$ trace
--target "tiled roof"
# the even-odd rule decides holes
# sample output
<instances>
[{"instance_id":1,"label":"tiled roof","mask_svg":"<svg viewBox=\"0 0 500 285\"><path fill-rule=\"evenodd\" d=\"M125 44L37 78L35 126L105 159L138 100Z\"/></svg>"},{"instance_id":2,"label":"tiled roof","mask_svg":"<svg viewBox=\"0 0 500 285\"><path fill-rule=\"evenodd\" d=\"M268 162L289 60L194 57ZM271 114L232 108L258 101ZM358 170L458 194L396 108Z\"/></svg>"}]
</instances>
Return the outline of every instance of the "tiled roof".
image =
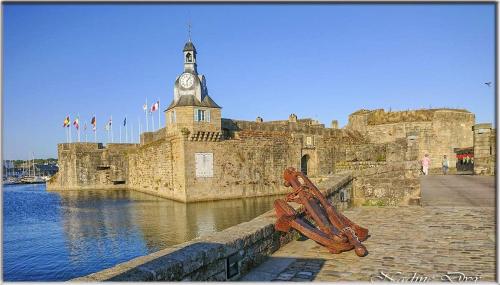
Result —
<instances>
[{"instance_id":1,"label":"tiled roof","mask_svg":"<svg viewBox=\"0 0 500 285\"><path fill-rule=\"evenodd\" d=\"M216 104L208 95L204 96L204 98L201 102L193 95L181 95L179 99L177 101L173 100L171 104L169 106L165 111L169 110L172 108L180 106L195 106L211 108L222 108Z\"/></svg>"},{"instance_id":2,"label":"tiled roof","mask_svg":"<svg viewBox=\"0 0 500 285\"><path fill-rule=\"evenodd\" d=\"M192 51L196 52L196 50L194 44L190 41L188 41L185 45L183 51Z\"/></svg>"}]
</instances>

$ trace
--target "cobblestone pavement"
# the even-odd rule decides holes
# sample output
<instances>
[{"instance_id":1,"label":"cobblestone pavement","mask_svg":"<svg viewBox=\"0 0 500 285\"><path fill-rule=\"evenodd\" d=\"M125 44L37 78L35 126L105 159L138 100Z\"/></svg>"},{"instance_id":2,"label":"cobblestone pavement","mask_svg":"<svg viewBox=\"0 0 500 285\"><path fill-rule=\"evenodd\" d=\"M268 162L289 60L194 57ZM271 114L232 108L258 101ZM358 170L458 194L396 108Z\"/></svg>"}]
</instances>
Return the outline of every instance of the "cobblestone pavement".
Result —
<instances>
[{"instance_id":1,"label":"cobblestone pavement","mask_svg":"<svg viewBox=\"0 0 500 285\"><path fill-rule=\"evenodd\" d=\"M267 261L244 276L242 280L249 281L374 281L391 278L397 281L404 281L413 278L425 278L429 281L463 281L466 275L470 282L476 278L480 281L495 281L495 207L455 206L410 206L406 207L361 207L348 210L343 213L355 222L369 229L371 237L364 243L370 253L363 258L357 257L353 251L332 255L323 247L311 240L295 241L286 245L272 255ZM451 274L452 272L459 272L465 275ZM388 277L382 277L382 272Z\"/></svg>"}]
</instances>

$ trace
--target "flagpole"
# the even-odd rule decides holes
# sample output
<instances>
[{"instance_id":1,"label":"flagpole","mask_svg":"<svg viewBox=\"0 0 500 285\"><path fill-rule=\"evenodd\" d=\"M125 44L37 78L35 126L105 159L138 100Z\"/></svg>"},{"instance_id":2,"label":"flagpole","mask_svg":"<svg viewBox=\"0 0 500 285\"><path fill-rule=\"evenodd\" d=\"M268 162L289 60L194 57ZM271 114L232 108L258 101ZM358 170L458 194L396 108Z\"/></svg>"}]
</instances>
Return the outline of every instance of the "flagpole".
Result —
<instances>
[{"instance_id":1,"label":"flagpole","mask_svg":"<svg viewBox=\"0 0 500 285\"><path fill-rule=\"evenodd\" d=\"M120 140L119 138L120 143L122 143L122 134L121 129L122 129L120 124L119 129Z\"/></svg>"},{"instance_id":2,"label":"flagpole","mask_svg":"<svg viewBox=\"0 0 500 285\"><path fill-rule=\"evenodd\" d=\"M79 120L79 114L77 116L78 124L77 124L78 126L77 130L78 142L80 142L80 135Z\"/></svg>"},{"instance_id":3,"label":"flagpole","mask_svg":"<svg viewBox=\"0 0 500 285\"><path fill-rule=\"evenodd\" d=\"M111 143L114 143L114 136L113 129L112 125L113 127L112 118L112 114L110 120L111 124L110 123L111 134Z\"/></svg>"},{"instance_id":4,"label":"flagpole","mask_svg":"<svg viewBox=\"0 0 500 285\"><path fill-rule=\"evenodd\" d=\"M69 127L68 125L69 129L69 143L73 142L72 141L71 128L71 120L69 120Z\"/></svg>"},{"instance_id":5,"label":"flagpole","mask_svg":"<svg viewBox=\"0 0 500 285\"><path fill-rule=\"evenodd\" d=\"M142 129L141 128L141 124L139 116L138 118L138 122L139 126L138 133L138 138L140 144L140 137Z\"/></svg>"},{"instance_id":6,"label":"flagpole","mask_svg":"<svg viewBox=\"0 0 500 285\"><path fill-rule=\"evenodd\" d=\"M125 128L126 136L125 141L128 143L129 142L128 137L128 130L126 126L126 116L125 118L125 122L124 120L125 124Z\"/></svg>"},{"instance_id":7,"label":"flagpole","mask_svg":"<svg viewBox=\"0 0 500 285\"><path fill-rule=\"evenodd\" d=\"M108 120L106 129L107 131L107 142L109 145L110 141L110 127L111 129L110 121Z\"/></svg>"},{"instance_id":8,"label":"flagpole","mask_svg":"<svg viewBox=\"0 0 500 285\"><path fill-rule=\"evenodd\" d=\"M148 119L149 121L148 114L148 109L149 107L147 101L147 97L146 99L146 109L144 110L145 112L146 120L146 124L147 132L149 132L149 128Z\"/></svg>"},{"instance_id":9,"label":"flagpole","mask_svg":"<svg viewBox=\"0 0 500 285\"><path fill-rule=\"evenodd\" d=\"M152 129L153 133L155 130L154 123L153 112L150 112L151 116Z\"/></svg>"},{"instance_id":10,"label":"flagpole","mask_svg":"<svg viewBox=\"0 0 500 285\"><path fill-rule=\"evenodd\" d=\"M161 129L160 116L160 102L158 98L158 110L157 108L158 114L158 129Z\"/></svg>"},{"instance_id":11,"label":"flagpole","mask_svg":"<svg viewBox=\"0 0 500 285\"><path fill-rule=\"evenodd\" d=\"M96 133L97 126L95 114L93 114L93 125L91 120L92 127L94 134L94 140L95 144L97 142Z\"/></svg>"},{"instance_id":12,"label":"flagpole","mask_svg":"<svg viewBox=\"0 0 500 285\"><path fill-rule=\"evenodd\" d=\"M131 130L131 134L130 143L133 143L133 125L131 122L130 126Z\"/></svg>"}]
</instances>

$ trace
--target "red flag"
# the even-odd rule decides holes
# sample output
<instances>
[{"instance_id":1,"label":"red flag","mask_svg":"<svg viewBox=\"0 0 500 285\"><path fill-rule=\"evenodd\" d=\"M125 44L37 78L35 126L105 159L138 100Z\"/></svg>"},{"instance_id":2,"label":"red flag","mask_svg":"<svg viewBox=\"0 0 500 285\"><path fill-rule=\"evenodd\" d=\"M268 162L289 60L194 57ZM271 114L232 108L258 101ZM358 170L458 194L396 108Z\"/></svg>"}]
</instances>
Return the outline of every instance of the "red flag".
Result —
<instances>
[{"instance_id":1,"label":"red flag","mask_svg":"<svg viewBox=\"0 0 500 285\"><path fill-rule=\"evenodd\" d=\"M159 106L159 101L156 102L156 103L151 106L151 112L156 112L154 111L158 110Z\"/></svg>"},{"instance_id":2,"label":"red flag","mask_svg":"<svg viewBox=\"0 0 500 285\"><path fill-rule=\"evenodd\" d=\"M78 131L79 128L79 121L78 117L74 120L73 124Z\"/></svg>"}]
</instances>

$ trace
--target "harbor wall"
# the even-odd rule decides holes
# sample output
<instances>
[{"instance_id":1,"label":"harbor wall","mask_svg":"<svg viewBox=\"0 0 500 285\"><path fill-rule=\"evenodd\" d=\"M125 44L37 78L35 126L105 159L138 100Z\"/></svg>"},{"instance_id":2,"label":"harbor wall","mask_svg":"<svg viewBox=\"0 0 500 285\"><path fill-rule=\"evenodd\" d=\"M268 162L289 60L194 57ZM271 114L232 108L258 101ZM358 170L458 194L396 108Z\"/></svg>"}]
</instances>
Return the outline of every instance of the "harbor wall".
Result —
<instances>
[{"instance_id":1,"label":"harbor wall","mask_svg":"<svg viewBox=\"0 0 500 285\"><path fill-rule=\"evenodd\" d=\"M298 237L297 232L293 231L286 233L279 232L274 229L276 217L273 209L252 220L229 228L222 231L203 236L187 242L161 250L157 252L128 261L107 269L85 276L71 280L81 282L110 281L216 281L237 280L251 269L262 263L274 252L282 246ZM318 188L329 198L338 209L344 209L349 206L348 202L340 202L341 191L350 198L352 186L352 175L344 174L329 178L318 184ZM296 205L295 210L301 211Z\"/></svg>"},{"instance_id":2,"label":"harbor wall","mask_svg":"<svg viewBox=\"0 0 500 285\"><path fill-rule=\"evenodd\" d=\"M143 143L128 151L128 159L129 174L127 183L127 187L130 189L180 201L186 201L185 182L185 175L183 171L184 165L184 151L182 140L177 136L167 136L164 132L160 132L154 139L155 134L144 136Z\"/></svg>"},{"instance_id":3,"label":"harbor wall","mask_svg":"<svg viewBox=\"0 0 500 285\"><path fill-rule=\"evenodd\" d=\"M167 132L163 129L141 134L141 144L109 144L105 147L101 144L76 143L59 145L60 172L46 185L49 190L102 189L117 189L126 188L184 202L189 202L273 195L286 192L282 179L283 170L291 166L300 170L305 158L308 176L317 177L333 174L335 165L332 160L342 159L346 147L365 142L356 132L341 130L326 129L310 120L284 121L261 123L229 120L224 119L225 137L221 139L210 140L208 136L190 136L181 132ZM197 175L198 167L196 159L197 154L210 154L212 158L210 169L211 174L205 177Z\"/></svg>"},{"instance_id":4,"label":"harbor wall","mask_svg":"<svg viewBox=\"0 0 500 285\"><path fill-rule=\"evenodd\" d=\"M307 174L311 177L323 177L335 173L335 161L343 158L346 148L366 141L355 131L324 128L324 126L308 119L296 120L293 116L290 120L265 122L261 121L254 122L223 119L222 123L223 131L223 138L217 141L185 139L183 144L186 200L187 202L273 195L284 193L288 190L283 185L282 173L286 168L291 167L301 170L304 157L307 161ZM209 153L213 155L213 177L197 177L195 156L199 153Z\"/></svg>"},{"instance_id":5,"label":"harbor wall","mask_svg":"<svg viewBox=\"0 0 500 285\"><path fill-rule=\"evenodd\" d=\"M357 196L359 202L382 198L383 193L374 198L369 189L376 188L390 187L387 176L406 177L402 180L418 175L405 165L421 159L424 153L430 152L434 167L439 167L442 153L449 154L450 166L454 165L455 155L447 153L455 147L470 146L473 133L470 125L474 120L474 114L461 110L420 110L404 112L390 112L361 110L350 115L348 127L342 129L328 128L312 119L298 119L293 113L288 120L266 122L259 117L256 122L226 119L221 120L221 133L199 132L195 135L179 130L168 130L164 128L157 131L142 133L140 144L109 144L105 147L101 144L86 143L60 144L58 148L60 171L47 185L48 190L84 189L112 189L125 188L185 202L227 199L281 194L287 190L282 186L282 171L291 166L306 172L310 178L319 178L346 171L357 171L364 177L362 169L381 168L392 169L390 174L384 174L383 180L365 179L359 181L372 185ZM383 203L395 204L408 203L407 194ZM391 191L387 190L387 195L394 196ZM415 189L412 195L418 195Z\"/></svg>"},{"instance_id":6,"label":"harbor wall","mask_svg":"<svg viewBox=\"0 0 500 285\"><path fill-rule=\"evenodd\" d=\"M72 190L95 189L122 189L127 187L126 182L128 175L128 159L127 150L133 148L134 144L109 144L105 147L100 143L63 143L58 145L58 160L59 170L47 183L47 190Z\"/></svg>"},{"instance_id":7,"label":"harbor wall","mask_svg":"<svg viewBox=\"0 0 500 285\"><path fill-rule=\"evenodd\" d=\"M283 170L292 165L297 166L298 155L290 155L290 150L294 148L292 144L288 145L286 137L270 137L256 135L250 138L227 140L219 142L199 142L185 141L185 156L186 189L188 201L198 201L220 199L273 195L286 192L282 182ZM195 157L196 153L213 153L213 177L195 177L196 165Z\"/></svg>"}]
</instances>

